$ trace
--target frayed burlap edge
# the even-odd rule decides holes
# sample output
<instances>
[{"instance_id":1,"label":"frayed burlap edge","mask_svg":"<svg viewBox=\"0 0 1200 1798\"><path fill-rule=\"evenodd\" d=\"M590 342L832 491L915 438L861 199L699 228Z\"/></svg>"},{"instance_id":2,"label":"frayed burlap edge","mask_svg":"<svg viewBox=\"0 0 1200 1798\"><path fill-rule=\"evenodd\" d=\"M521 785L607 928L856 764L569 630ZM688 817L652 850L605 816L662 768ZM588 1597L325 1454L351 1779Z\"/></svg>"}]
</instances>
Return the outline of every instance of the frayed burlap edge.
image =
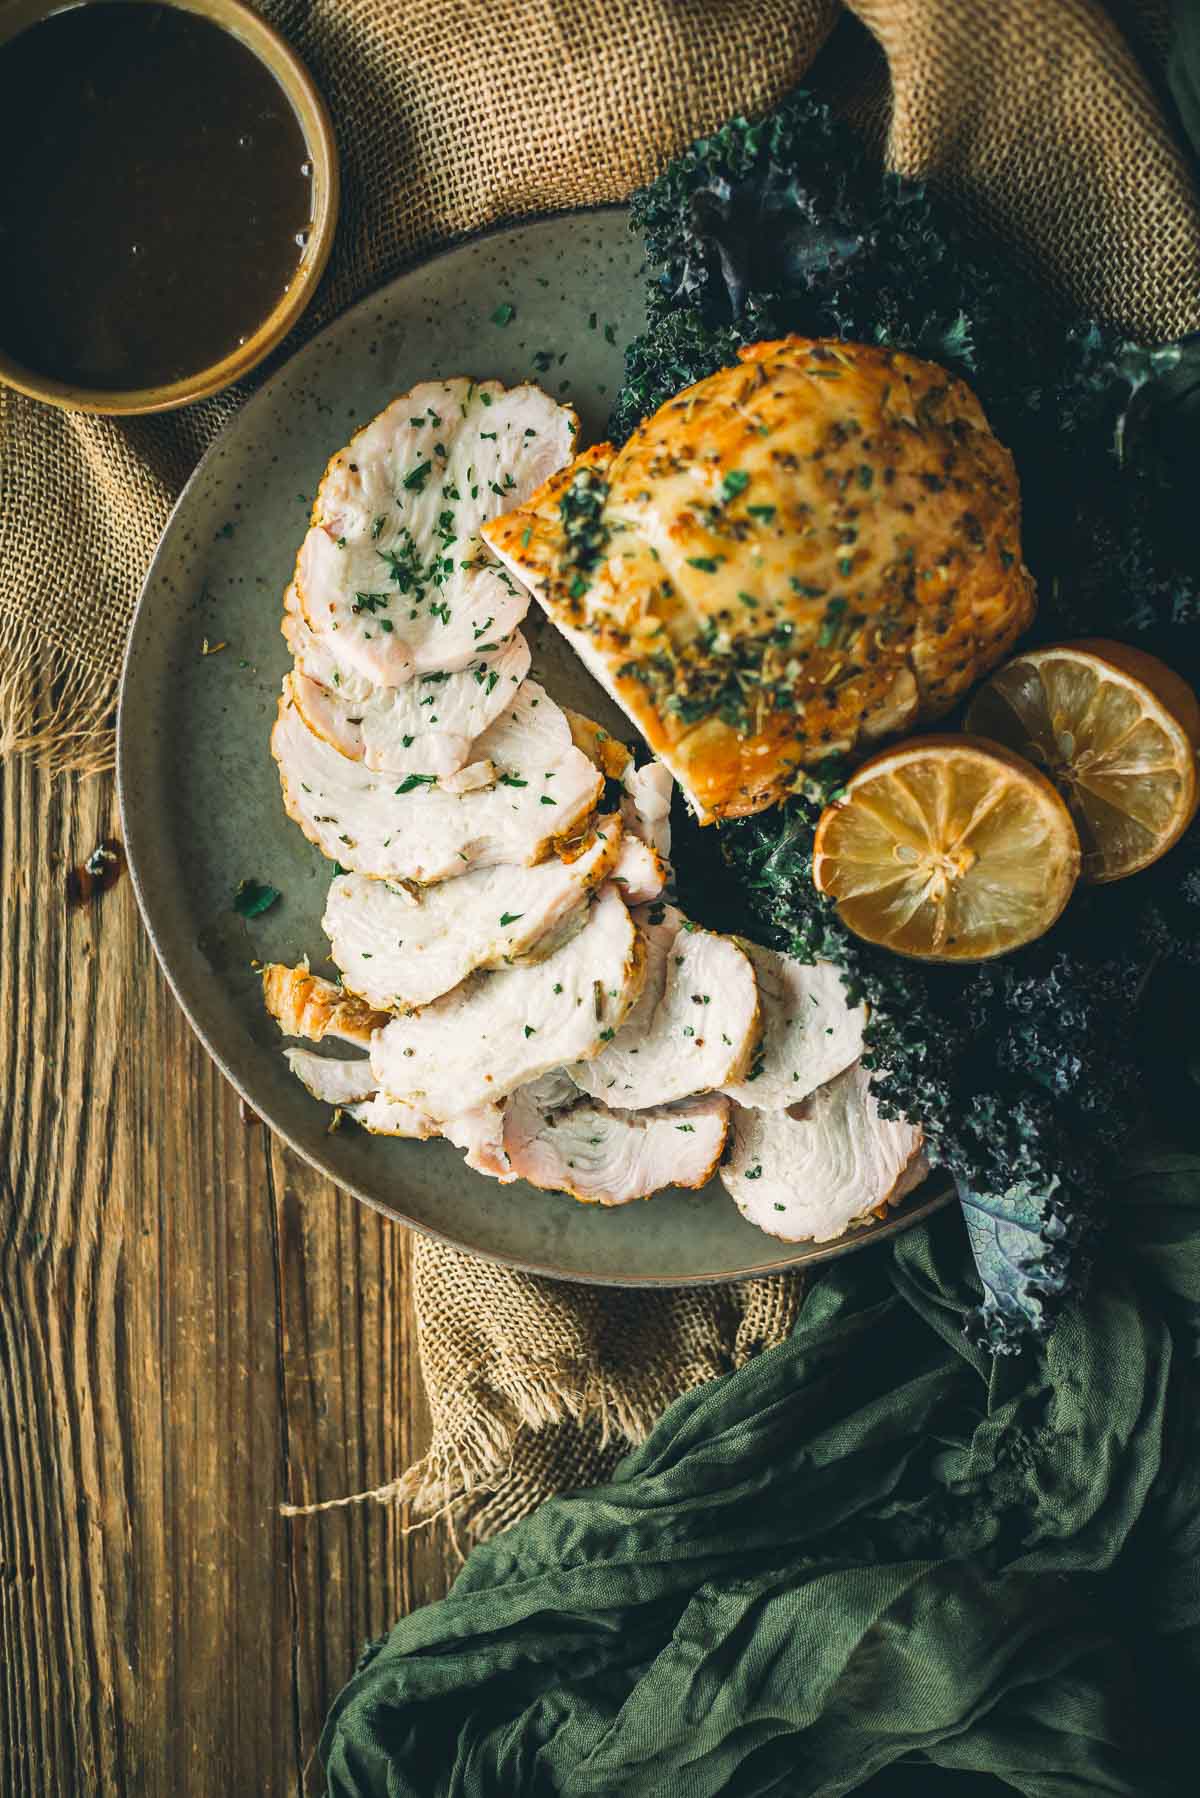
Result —
<instances>
[{"instance_id":1,"label":"frayed burlap edge","mask_svg":"<svg viewBox=\"0 0 1200 1798\"><path fill-rule=\"evenodd\" d=\"M556 1493L605 1481L628 1451L645 1441L670 1403L786 1340L795 1326L806 1279L796 1271L725 1287L603 1291L520 1275L419 1237L414 1253L414 1305L423 1382L432 1404L432 1439L426 1454L404 1473L374 1488L321 1501L281 1505L283 1516L301 1518L366 1503L410 1508L404 1533L442 1523L457 1548L460 1530L469 1542L484 1540L518 1521ZM524 1357L510 1339L505 1356L495 1352L512 1328L508 1307L514 1304L543 1314L550 1327ZM451 1290L464 1302L447 1304Z\"/></svg>"},{"instance_id":2,"label":"frayed burlap edge","mask_svg":"<svg viewBox=\"0 0 1200 1798\"><path fill-rule=\"evenodd\" d=\"M90 667L64 647L48 642L34 621L6 619L0 638L0 760L24 754L54 777L70 773L86 776L111 771L115 761L115 735L111 728L117 703L118 679L103 668Z\"/></svg>"}]
</instances>

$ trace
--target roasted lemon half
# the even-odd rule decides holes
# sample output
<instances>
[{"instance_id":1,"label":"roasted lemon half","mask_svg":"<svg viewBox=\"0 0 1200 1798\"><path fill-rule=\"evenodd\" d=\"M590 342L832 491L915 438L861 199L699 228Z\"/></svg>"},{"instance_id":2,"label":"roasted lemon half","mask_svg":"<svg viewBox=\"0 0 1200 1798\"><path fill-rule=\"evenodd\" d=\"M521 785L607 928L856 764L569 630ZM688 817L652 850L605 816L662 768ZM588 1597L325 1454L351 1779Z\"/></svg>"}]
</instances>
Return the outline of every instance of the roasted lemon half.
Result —
<instances>
[{"instance_id":1,"label":"roasted lemon half","mask_svg":"<svg viewBox=\"0 0 1200 1798\"><path fill-rule=\"evenodd\" d=\"M1001 742L1031 760L1053 780L1071 810L1083 847L1082 878L1094 883L1122 879L1155 861L1176 842L1197 812L1197 749L1200 744L1200 703L1191 688L1159 659L1128 646L1100 639L1088 639L1026 652L1006 664L974 695L966 715L967 729Z\"/></svg>"},{"instance_id":2,"label":"roasted lemon half","mask_svg":"<svg viewBox=\"0 0 1200 1798\"><path fill-rule=\"evenodd\" d=\"M909 740L874 757L857 770L838 799L820 817L814 844L814 880L819 890L834 897L841 920L858 936L904 955L932 961L967 962L995 957L1040 937L1059 917L1077 881L1081 858L1079 839L1068 808L1051 781L1023 758L999 744L967 736L938 735Z\"/></svg>"}]
</instances>

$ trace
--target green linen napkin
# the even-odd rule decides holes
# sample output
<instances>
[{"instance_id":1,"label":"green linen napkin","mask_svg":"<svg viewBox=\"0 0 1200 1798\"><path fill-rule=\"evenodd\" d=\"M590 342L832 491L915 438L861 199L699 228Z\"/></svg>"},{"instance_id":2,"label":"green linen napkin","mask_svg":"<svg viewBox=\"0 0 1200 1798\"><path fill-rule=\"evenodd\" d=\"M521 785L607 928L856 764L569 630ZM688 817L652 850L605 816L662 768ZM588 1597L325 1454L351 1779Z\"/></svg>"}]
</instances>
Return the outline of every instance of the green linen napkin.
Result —
<instances>
[{"instance_id":1,"label":"green linen napkin","mask_svg":"<svg viewBox=\"0 0 1200 1798\"><path fill-rule=\"evenodd\" d=\"M1113 1793L1148 1798L1195 1789L1183 1757L1200 1685L1200 1384L1194 1350L1200 1313L1200 1155L1162 1150L1131 1164L1088 1302L1064 1314L1047 1344L1018 1358L991 1362L962 1337L961 1317L978 1300L960 1216L948 1213L883 1250L852 1257L810 1290L790 1341L677 1402L607 1486L563 1496L471 1555L451 1594L373 1644L334 1707L322 1743L331 1792L339 1798L570 1794L572 1798L703 1798L718 1793L826 1798L868 1787L873 1794L1015 1791L1047 1798Z\"/></svg>"}]
</instances>

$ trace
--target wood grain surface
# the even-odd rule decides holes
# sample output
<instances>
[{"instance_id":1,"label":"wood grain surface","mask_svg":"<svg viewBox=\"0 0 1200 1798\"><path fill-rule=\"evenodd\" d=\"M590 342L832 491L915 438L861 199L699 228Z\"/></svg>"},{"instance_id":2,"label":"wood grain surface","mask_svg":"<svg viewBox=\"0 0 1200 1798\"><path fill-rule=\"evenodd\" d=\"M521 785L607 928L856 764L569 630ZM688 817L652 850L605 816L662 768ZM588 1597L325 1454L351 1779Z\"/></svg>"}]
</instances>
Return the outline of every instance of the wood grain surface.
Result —
<instances>
[{"instance_id":1,"label":"wood grain surface","mask_svg":"<svg viewBox=\"0 0 1200 1798\"><path fill-rule=\"evenodd\" d=\"M336 1190L251 1120L195 1040L157 969L126 875L88 909L67 909L66 874L119 826L111 780L50 782L20 761L0 768L0 1793L9 1798L65 1794L295 1794L323 1789L316 1747L324 1712L366 1643L405 1611L444 1592L456 1566L441 1534L405 1533L406 1516L371 1503L309 1519L282 1519L277 1509L380 1485L421 1452L428 1432L414 1347L405 1233Z\"/></svg>"}]
</instances>

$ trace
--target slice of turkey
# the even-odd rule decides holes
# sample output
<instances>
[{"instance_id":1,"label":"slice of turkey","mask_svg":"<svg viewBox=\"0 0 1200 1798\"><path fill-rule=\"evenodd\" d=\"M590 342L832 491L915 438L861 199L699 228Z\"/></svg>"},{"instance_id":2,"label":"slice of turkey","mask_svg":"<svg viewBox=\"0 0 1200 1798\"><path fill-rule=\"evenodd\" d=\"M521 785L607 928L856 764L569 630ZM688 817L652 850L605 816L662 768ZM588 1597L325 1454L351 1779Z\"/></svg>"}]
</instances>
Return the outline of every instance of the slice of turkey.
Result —
<instances>
[{"instance_id":1,"label":"slice of turkey","mask_svg":"<svg viewBox=\"0 0 1200 1798\"><path fill-rule=\"evenodd\" d=\"M345 1105L343 1109L359 1126L373 1134L423 1140L438 1136L440 1132L439 1126L421 1111L403 1102L390 1099L384 1094L376 1093L362 1101Z\"/></svg>"},{"instance_id":2,"label":"slice of turkey","mask_svg":"<svg viewBox=\"0 0 1200 1798\"><path fill-rule=\"evenodd\" d=\"M505 1184L510 1183L516 1178L509 1165L503 1142L504 1109L500 1104L486 1103L443 1123L443 1135L452 1143L465 1151L466 1165Z\"/></svg>"},{"instance_id":3,"label":"slice of turkey","mask_svg":"<svg viewBox=\"0 0 1200 1798\"><path fill-rule=\"evenodd\" d=\"M400 774L417 771L449 775L469 762L474 742L507 708L528 671L531 653L521 632L515 632L493 651L457 673L428 673L400 688L374 687L365 698L342 693L340 686L322 684L298 668L291 680L291 695L309 729L351 760L362 762L368 769Z\"/></svg>"},{"instance_id":4,"label":"slice of turkey","mask_svg":"<svg viewBox=\"0 0 1200 1798\"><path fill-rule=\"evenodd\" d=\"M638 768L629 765L624 771L622 782L625 792L621 802L621 812L628 833L638 837L665 860L669 860L671 845L670 812L674 781L670 771L660 762L653 760Z\"/></svg>"},{"instance_id":5,"label":"slice of turkey","mask_svg":"<svg viewBox=\"0 0 1200 1798\"><path fill-rule=\"evenodd\" d=\"M291 1070L313 1097L324 1103L344 1107L371 1098L378 1089L367 1056L351 1058L333 1058L319 1055L312 1050L290 1047L283 1052Z\"/></svg>"},{"instance_id":6,"label":"slice of turkey","mask_svg":"<svg viewBox=\"0 0 1200 1798\"><path fill-rule=\"evenodd\" d=\"M492 968L549 953L572 923L580 921L590 893L612 872L622 846L620 822L611 816L598 820L591 845L569 863L553 856L531 867L504 864L478 868L426 888L405 889L359 874L337 875L330 886L323 921L334 963L341 969L348 988L376 1006L398 1010L417 1009L450 990L478 968Z\"/></svg>"},{"instance_id":7,"label":"slice of turkey","mask_svg":"<svg viewBox=\"0 0 1200 1798\"><path fill-rule=\"evenodd\" d=\"M569 1067L570 1076L582 1090L616 1108L640 1110L721 1088L748 1073L760 1034L761 1017L753 966L737 941L690 925L674 906L654 905L634 913L647 937L648 969L642 996L623 1027L595 1058Z\"/></svg>"},{"instance_id":8,"label":"slice of turkey","mask_svg":"<svg viewBox=\"0 0 1200 1798\"><path fill-rule=\"evenodd\" d=\"M661 895L670 878L670 869L662 857L644 841L626 831L621 842L620 853L613 876L614 881L620 888L628 904L635 906L654 901Z\"/></svg>"},{"instance_id":9,"label":"slice of turkey","mask_svg":"<svg viewBox=\"0 0 1200 1798\"><path fill-rule=\"evenodd\" d=\"M285 591L281 631L298 672L321 685L337 691L349 702L365 702L379 691L377 684L350 669L338 660L330 644L314 637L301 612L294 582L290 582Z\"/></svg>"},{"instance_id":10,"label":"slice of turkey","mask_svg":"<svg viewBox=\"0 0 1200 1798\"><path fill-rule=\"evenodd\" d=\"M676 1104L639 1111L614 1110L577 1094L564 1108L562 1082L553 1074L547 1083L540 1081L515 1092L504 1113L503 1145L511 1178L521 1178L539 1188L566 1192L580 1199L611 1207L649 1196L669 1186L701 1188L712 1175L726 1142L730 1102L718 1093L694 1097Z\"/></svg>"},{"instance_id":11,"label":"slice of turkey","mask_svg":"<svg viewBox=\"0 0 1200 1798\"><path fill-rule=\"evenodd\" d=\"M443 879L477 865L536 863L549 852L554 838L570 830L593 810L603 789L603 777L573 744L562 711L533 680L523 682L512 705L475 743L473 753L480 764L492 763L487 785L463 792L446 791L432 774L426 782L413 773L398 781L346 758L309 730L293 700L288 676L270 742L280 773L286 811L323 854L355 872L427 883Z\"/></svg>"},{"instance_id":12,"label":"slice of turkey","mask_svg":"<svg viewBox=\"0 0 1200 1798\"><path fill-rule=\"evenodd\" d=\"M483 1108L446 1123L442 1132L430 1118L414 1107L381 1094L368 1057L332 1058L294 1047L283 1051L292 1071L316 1100L338 1107L369 1133L427 1140L442 1133L459 1146L474 1145L483 1172L502 1172L510 1179L505 1158L493 1166L483 1163L484 1150L489 1138L495 1141L497 1153L503 1158L502 1137L503 1119L498 1107Z\"/></svg>"},{"instance_id":13,"label":"slice of turkey","mask_svg":"<svg viewBox=\"0 0 1200 1798\"><path fill-rule=\"evenodd\" d=\"M269 963L261 971L264 1004L283 1034L318 1042L329 1036L360 1045L369 1045L375 1032L390 1022L389 1015L373 1010L358 997L347 993L335 983L313 975L305 963L295 967Z\"/></svg>"},{"instance_id":14,"label":"slice of turkey","mask_svg":"<svg viewBox=\"0 0 1200 1798\"><path fill-rule=\"evenodd\" d=\"M566 944L541 962L477 974L415 1014L395 1019L373 1039L372 1065L381 1090L440 1120L452 1119L483 1105L498 1103L516 1088L561 1065L595 1053L609 1032L617 1032L640 993L645 972L643 939L615 888L608 884L591 905L583 926Z\"/></svg>"},{"instance_id":15,"label":"slice of turkey","mask_svg":"<svg viewBox=\"0 0 1200 1798\"><path fill-rule=\"evenodd\" d=\"M920 1126L881 1119L865 1069L858 1062L787 1110L751 1110L733 1106L733 1150L720 1176L743 1216L767 1233L788 1240L830 1240L913 1189L927 1173Z\"/></svg>"},{"instance_id":16,"label":"slice of turkey","mask_svg":"<svg viewBox=\"0 0 1200 1798\"><path fill-rule=\"evenodd\" d=\"M742 1107L777 1110L796 1103L854 1063L862 1053L866 1008L849 1005L839 973L831 963L808 964L744 940L742 945L753 963L765 1022L763 1038L747 1079L723 1089Z\"/></svg>"},{"instance_id":17,"label":"slice of turkey","mask_svg":"<svg viewBox=\"0 0 1200 1798\"><path fill-rule=\"evenodd\" d=\"M485 647L509 636L525 615L530 597L522 584L494 562L477 535L480 525L528 497L571 457L577 425L576 415L531 384L507 390L498 383L456 379L421 384L395 400L330 460L317 494L310 527L297 557L294 582L301 611L313 635L330 646L341 664L379 685L401 685L420 673L466 668Z\"/></svg>"},{"instance_id":18,"label":"slice of turkey","mask_svg":"<svg viewBox=\"0 0 1200 1798\"><path fill-rule=\"evenodd\" d=\"M465 1150L466 1165L505 1184L511 1183L518 1178L509 1160L505 1142L506 1121L509 1109L527 1096L536 1095L536 1102L543 1111L554 1110L578 1101L580 1096L577 1088L562 1068L544 1073L515 1092L502 1104L492 1104L478 1108L445 1127L445 1134Z\"/></svg>"}]
</instances>

